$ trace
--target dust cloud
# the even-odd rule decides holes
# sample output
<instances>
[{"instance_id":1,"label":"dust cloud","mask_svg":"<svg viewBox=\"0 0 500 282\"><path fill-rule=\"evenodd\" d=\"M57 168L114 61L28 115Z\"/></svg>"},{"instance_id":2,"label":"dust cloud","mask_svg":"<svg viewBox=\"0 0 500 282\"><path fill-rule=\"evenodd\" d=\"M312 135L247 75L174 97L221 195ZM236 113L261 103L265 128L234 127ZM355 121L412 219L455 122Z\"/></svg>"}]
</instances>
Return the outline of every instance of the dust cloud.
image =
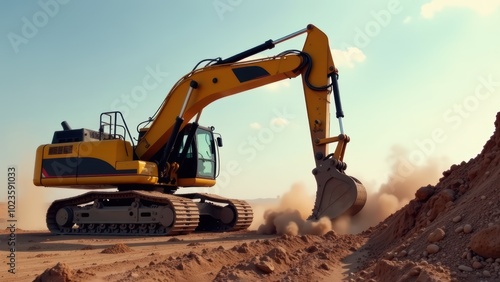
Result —
<instances>
[{"instance_id":1,"label":"dust cloud","mask_svg":"<svg viewBox=\"0 0 500 282\"><path fill-rule=\"evenodd\" d=\"M299 235L307 234L322 235L332 229L331 221L326 217L316 221L309 221L305 219L312 213L312 209L314 205L314 199L307 194L307 190L303 184L299 183L292 185L291 189L282 196L277 206L268 208L263 212L263 220L257 230L258 234L276 234Z\"/></svg>"},{"instance_id":2,"label":"dust cloud","mask_svg":"<svg viewBox=\"0 0 500 282\"><path fill-rule=\"evenodd\" d=\"M381 185L377 192L369 189L371 188L366 186L367 192L367 201L365 206L360 213L351 218L347 217L340 218L333 222L333 229L340 233L358 233L372 226L374 226L407 204L410 200L414 199L416 190L425 185L437 183L443 169L442 161L436 159L428 158L423 165L414 165L408 160L409 152L405 149L398 147L394 147L388 161L393 163L387 182Z\"/></svg>"},{"instance_id":3,"label":"dust cloud","mask_svg":"<svg viewBox=\"0 0 500 282\"><path fill-rule=\"evenodd\" d=\"M20 229L36 230L47 229L46 224L46 213L50 203L48 197L47 189L42 187L37 187L32 183L32 179L24 177L18 180L18 189L19 191L17 199L16 215L18 219L18 225Z\"/></svg>"},{"instance_id":4,"label":"dust cloud","mask_svg":"<svg viewBox=\"0 0 500 282\"><path fill-rule=\"evenodd\" d=\"M50 204L51 198L56 193L50 192L50 189L34 186L32 181L33 173L33 160L30 158L20 158L21 160L16 166L15 199L9 199L15 201L14 215L16 220L16 227L25 230L42 230L47 229L46 224L46 212ZM0 215L0 228L4 229L8 226L6 220L9 216L7 206L7 204L13 204L5 197L5 203L0 204L5 206Z\"/></svg>"}]
</instances>

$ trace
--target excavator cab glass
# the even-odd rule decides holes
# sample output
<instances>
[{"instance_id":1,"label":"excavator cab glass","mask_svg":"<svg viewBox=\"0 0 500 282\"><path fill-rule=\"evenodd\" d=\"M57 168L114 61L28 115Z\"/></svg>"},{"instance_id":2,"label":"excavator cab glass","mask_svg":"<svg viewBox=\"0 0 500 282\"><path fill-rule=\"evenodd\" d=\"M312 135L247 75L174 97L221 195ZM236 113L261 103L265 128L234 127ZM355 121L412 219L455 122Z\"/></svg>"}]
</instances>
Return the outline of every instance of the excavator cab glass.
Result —
<instances>
[{"instance_id":1,"label":"excavator cab glass","mask_svg":"<svg viewBox=\"0 0 500 282\"><path fill-rule=\"evenodd\" d=\"M196 141L198 152L198 156L197 160L198 164L197 169L197 177L204 177L215 178L215 167L216 163L215 158L215 144L212 133L213 132L198 128L196 134Z\"/></svg>"},{"instance_id":2,"label":"excavator cab glass","mask_svg":"<svg viewBox=\"0 0 500 282\"><path fill-rule=\"evenodd\" d=\"M180 166L178 173L178 178L196 178L215 179L217 162L216 161L216 144L212 130L204 127L197 127L194 135L191 139L188 132L192 129L188 125L181 133L182 138L180 138L178 146L178 155Z\"/></svg>"}]
</instances>

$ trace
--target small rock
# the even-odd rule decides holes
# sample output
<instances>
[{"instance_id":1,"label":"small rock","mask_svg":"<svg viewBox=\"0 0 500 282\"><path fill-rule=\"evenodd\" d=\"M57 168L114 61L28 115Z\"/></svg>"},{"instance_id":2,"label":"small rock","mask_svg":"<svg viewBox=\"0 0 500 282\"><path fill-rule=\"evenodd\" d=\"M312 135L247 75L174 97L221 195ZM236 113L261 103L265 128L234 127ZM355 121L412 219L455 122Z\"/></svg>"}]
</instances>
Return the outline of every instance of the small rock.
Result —
<instances>
[{"instance_id":1,"label":"small rock","mask_svg":"<svg viewBox=\"0 0 500 282\"><path fill-rule=\"evenodd\" d=\"M455 229L455 233L459 233L463 232L464 226L460 226Z\"/></svg>"},{"instance_id":2,"label":"small rock","mask_svg":"<svg viewBox=\"0 0 500 282\"><path fill-rule=\"evenodd\" d=\"M471 237L470 248L477 254L483 257L490 258L495 258L496 262L500 262L500 224L492 227L488 227L479 231Z\"/></svg>"},{"instance_id":3,"label":"small rock","mask_svg":"<svg viewBox=\"0 0 500 282\"><path fill-rule=\"evenodd\" d=\"M463 265L459 265L458 268L459 269L463 271L465 271L470 272L474 270L471 268L471 267Z\"/></svg>"},{"instance_id":4,"label":"small rock","mask_svg":"<svg viewBox=\"0 0 500 282\"><path fill-rule=\"evenodd\" d=\"M409 276L418 276L420 273L422 269L420 266L416 266L412 268L408 273Z\"/></svg>"},{"instance_id":5,"label":"small rock","mask_svg":"<svg viewBox=\"0 0 500 282\"><path fill-rule=\"evenodd\" d=\"M317 251L319 250L317 246L313 245L307 248L306 247L306 251L309 253L312 253Z\"/></svg>"},{"instance_id":6,"label":"small rock","mask_svg":"<svg viewBox=\"0 0 500 282\"><path fill-rule=\"evenodd\" d=\"M455 217L451 220L455 223L460 222L462 219L463 218L459 215Z\"/></svg>"},{"instance_id":7,"label":"small rock","mask_svg":"<svg viewBox=\"0 0 500 282\"><path fill-rule=\"evenodd\" d=\"M485 270L482 272L483 276L488 277L492 276L491 275L491 273L487 270Z\"/></svg>"},{"instance_id":8,"label":"small rock","mask_svg":"<svg viewBox=\"0 0 500 282\"><path fill-rule=\"evenodd\" d=\"M469 224L465 224L463 227L463 232L467 234L472 232L472 226Z\"/></svg>"},{"instance_id":9,"label":"small rock","mask_svg":"<svg viewBox=\"0 0 500 282\"><path fill-rule=\"evenodd\" d=\"M429 244L426 248L426 250L429 254L433 254L438 252L440 249L438 245L434 244Z\"/></svg>"},{"instance_id":10,"label":"small rock","mask_svg":"<svg viewBox=\"0 0 500 282\"><path fill-rule=\"evenodd\" d=\"M256 264L255 264L258 269L267 274L271 273L273 272L275 268L273 264L271 262L267 261L262 261Z\"/></svg>"},{"instance_id":11,"label":"small rock","mask_svg":"<svg viewBox=\"0 0 500 282\"><path fill-rule=\"evenodd\" d=\"M330 268L326 263L322 263L320 266L320 268L324 269L325 270L330 270Z\"/></svg>"},{"instance_id":12,"label":"small rock","mask_svg":"<svg viewBox=\"0 0 500 282\"><path fill-rule=\"evenodd\" d=\"M480 197L481 200L485 200L486 198L487 197L483 195Z\"/></svg>"},{"instance_id":13,"label":"small rock","mask_svg":"<svg viewBox=\"0 0 500 282\"><path fill-rule=\"evenodd\" d=\"M329 258L328 254L323 252L319 252L317 255L318 258L321 259L329 259Z\"/></svg>"},{"instance_id":14,"label":"small rock","mask_svg":"<svg viewBox=\"0 0 500 282\"><path fill-rule=\"evenodd\" d=\"M435 189L433 186L429 185L425 187L422 187L416 191L415 196L417 199L418 200L422 201L426 201L434 194L435 190Z\"/></svg>"},{"instance_id":15,"label":"small rock","mask_svg":"<svg viewBox=\"0 0 500 282\"><path fill-rule=\"evenodd\" d=\"M472 265L473 268L475 269L479 269L483 268L483 267L482 263L478 261L474 261Z\"/></svg>"},{"instance_id":16,"label":"small rock","mask_svg":"<svg viewBox=\"0 0 500 282\"><path fill-rule=\"evenodd\" d=\"M437 242L441 240L445 237L445 232L443 229L439 228L437 228L437 229L430 233L428 237L428 242L432 243Z\"/></svg>"}]
</instances>

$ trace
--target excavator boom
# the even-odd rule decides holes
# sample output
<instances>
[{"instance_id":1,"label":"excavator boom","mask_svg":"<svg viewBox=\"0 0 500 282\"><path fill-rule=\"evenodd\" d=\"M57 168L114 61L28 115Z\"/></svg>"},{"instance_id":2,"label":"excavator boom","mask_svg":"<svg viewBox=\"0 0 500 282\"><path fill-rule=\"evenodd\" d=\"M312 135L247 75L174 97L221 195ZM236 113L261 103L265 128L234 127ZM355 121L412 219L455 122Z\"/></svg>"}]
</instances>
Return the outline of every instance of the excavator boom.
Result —
<instances>
[{"instance_id":1,"label":"excavator boom","mask_svg":"<svg viewBox=\"0 0 500 282\"><path fill-rule=\"evenodd\" d=\"M155 122L149 128L137 146L136 153L141 159L151 159L175 133L175 125L170 122L176 119L179 123L177 127L181 128L210 103L222 98L288 78L293 78L302 75L304 95L307 109L311 141L317 168L313 170L318 185L315 205L311 218L317 219L326 216L332 219L344 214L355 214L361 210L366 201L366 192L364 187L359 181L344 174L347 165L343 161L346 145L350 138L344 134L342 123L343 114L337 79L337 71L331 54L328 38L321 30L312 25L277 40L269 40L262 44L224 60L219 61L211 66L196 70L183 77L171 90L160 110ZM274 57L249 61L240 61L266 49L271 49L277 44L297 36L303 33L308 33L302 51L285 53ZM332 91L341 134L330 138L330 108ZM327 146L331 143L338 143L335 150L331 155Z\"/></svg>"}]
</instances>

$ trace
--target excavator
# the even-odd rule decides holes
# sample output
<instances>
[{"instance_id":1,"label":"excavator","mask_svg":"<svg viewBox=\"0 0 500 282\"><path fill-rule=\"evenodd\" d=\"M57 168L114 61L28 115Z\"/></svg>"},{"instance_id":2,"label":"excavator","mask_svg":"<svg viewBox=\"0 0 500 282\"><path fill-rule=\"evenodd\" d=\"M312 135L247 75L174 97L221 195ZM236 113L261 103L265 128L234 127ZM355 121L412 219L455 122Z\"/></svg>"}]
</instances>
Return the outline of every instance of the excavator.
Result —
<instances>
[{"instance_id":1,"label":"excavator","mask_svg":"<svg viewBox=\"0 0 500 282\"><path fill-rule=\"evenodd\" d=\"M310 23L307 27L276 40L271 40L225 59L219 58L203 60L174 85L154 115L137 126L138 138L133 138L121 112L113 111L101 113L99 129L72 129L66 121L61 122L62 130L54 132L51 144L40 145L36 151L33 182L37 186L85 189L90 191L78 196L55 200L46 211L46 225L53 234L170 235L186 234L197 231L222 232L248 229L253 219L252 207L245 200L231 199L208 193L177 193L186 187L211 187L215 185L220 166L218 156L223 141L213 126L207 127L198 124L203 109L216 100L285 79L301 76L302 80L314 159L316 166L312 171L317 183L315 203L309 221L327 217L333 220L343 215L355 215L365 206L367 192L361 182L345 173L347 166L343 160L346 146L350 139L344 132L342 121L343 115L338 84L338 71L333 62L327 35ZM253 56L301 34L307 34L303 50L288 50L275 56L250 60ZM330 101L332 93L340 129L339 136L330 136ZM330 152L327 145L336 143L335 151Z\"/></svg>"}]
</instances>

